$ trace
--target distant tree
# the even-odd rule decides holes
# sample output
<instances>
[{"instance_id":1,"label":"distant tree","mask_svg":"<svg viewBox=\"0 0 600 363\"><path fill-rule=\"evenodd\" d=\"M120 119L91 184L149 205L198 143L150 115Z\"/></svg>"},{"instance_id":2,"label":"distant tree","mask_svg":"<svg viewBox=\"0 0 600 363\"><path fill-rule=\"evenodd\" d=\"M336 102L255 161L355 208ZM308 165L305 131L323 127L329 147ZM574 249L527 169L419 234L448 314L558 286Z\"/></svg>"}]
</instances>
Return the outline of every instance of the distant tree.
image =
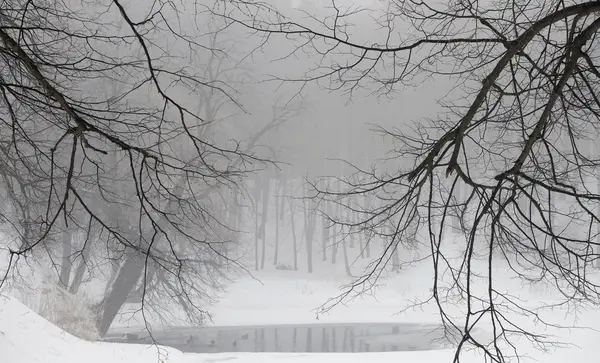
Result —
<instances>
[{"instance_id":1,"label":"distant tree","mask_svg":"<svg viewBox=\"0 0 600 363\"><path fill-rule=\"evenodd\" d=\"M284 176L280 173L278 173L276 193L276 218L275 225L276 229L275 240L275 248L274 252L273 265L277 266L279 262L280 231L280 226L285 220L285 197L286 181Z\"/></svg>"},{"instance_id":2,"label":"distant tree","mask_svg":"<svg viewBox=\"0 0 600 363\"><path fill-rule=\"evenodd\" d=\"M261 256L260 263L260 268L264 270L265 264L267 244L266 242L267 240L267 222L269 218L269 202L271 191L270 185L271 183L271 178L268 170L262 177L261 194L260 202L261 200L262 211L260 215L261 219L259 231L259 236L262 240Z\"/></svg>"},{"instance_id":3,"label":"distant tree","mask_svg":"<svg viewBox=\"0 0 600 363\"><path fill-rule=\"evenodd\" d=\"M293 256L293 266L295 271L299 270L298 269L298 247L296 229L295 211L296 207L294 203L294 199L289 197L290 224L293 244L292 248ZM294 189L291 181L287 184L289 185L290 195L293 194Z\"/></svg>"},{"instance_id":4,"label":"distant tree","mask_svg":"<svg viewBox=\"0 0 600 363\"><path fill-rule=\"evenodd\" d=\"M264 2L232 1L235 6L213 10L229 21L277 43L295 47L289 55L310 57L312 68L289 68L275 79L294 82L317 82L327 89L345 91L350 97L366 89L392 98L400 89L429 80L451 79L457 86L443 101L444 112L433 119L416 122L415 126L380 130L396 143L386 168L368 170L357 167L360 181L347 180L345 187L335 191L317 186L323 198L363 195L375 200L352 223L339 219L337 223L358 233L368 233L387 241L383 252L365 274L329 305L335 304L371 288L399 245L413 243L418 229L429 246L434 272L430 301L438 305L441 319L450 331L461 331L455 362L468 344L482 350L488 360L501 363L518 354L513 343L522 336L543 347L554 342L520 326L508 312L534 317L534 313L512 295L495 288L494 267L498 259L508 260L511 272L527 282L547 282L565 298L560 304L600 303L599 285L591 278L591 265L600 258L595 226L600 220L596 212L600 197L594 180L600 168L598 155L589 151L600 135L600 78L599 57L600 1L493 1L461 0L441 2L391 0L369 9L343 5L333 0L326 16L315 12L309 16L286 15ZM451 244L444 238L454 214L462 226L462 243ZM490 341L472 334L474 328L486 323L495 330ZM461 320L450 316L448 306L461 306ZM281 43L278 37L285 37L290 43ZM393 222L392 233L384 230ZM374 26L365 33L364 24Z\"/></svg>"},{"instance_id":5,"label":"distant tree","mask_svg":"<svg viewBox=\"0 0 600 363\"><path fill-rule=\"evenodd\" d=\"M309 197L309 190L305 187L302 188L304 193L303 197L304 225L304 231L306 242L306 248L307 264L308 272L312 274L314 265L313 262L313 250L314 238L316 226L316 204L313 198Z\"/></svg>"}]
</instances>

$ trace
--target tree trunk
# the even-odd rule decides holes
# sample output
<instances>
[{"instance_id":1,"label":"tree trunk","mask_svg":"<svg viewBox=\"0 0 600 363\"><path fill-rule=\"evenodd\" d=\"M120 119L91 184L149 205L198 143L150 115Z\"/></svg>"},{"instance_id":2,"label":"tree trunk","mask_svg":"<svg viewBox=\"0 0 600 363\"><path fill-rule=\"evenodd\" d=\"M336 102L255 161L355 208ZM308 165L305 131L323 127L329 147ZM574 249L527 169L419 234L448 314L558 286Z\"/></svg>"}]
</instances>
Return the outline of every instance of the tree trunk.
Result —
<instances>
[{"instance_id":1,"label":"tree trunk","mask_svg":"<svg viewBox=\"0 0 600 363\"><path fill-rule=\"evenodd\" d=\"M354 249L355 245L354 234L349 231L348 235L349 243L349 247ZM349 202L350 206L351 206L355 209L356 202L356 198L353 194L350 198ZM353 210L349 210L348 213L349 218L347 219L352 222L352 218L354 214Z\"/></svg>"},{"instance_id":2,"label":"tree trunk","mask_svg":"<svg viewBox=\"0 0 600 363\"><path fill-rule=\"evenodd\" d=\"M270 185L270 178L266 175L263 183L262 198L262 222L261 226L262 242L261 265L261 269L264 269L265 264L266 252L266 228L268 216L269 203Z\"/></svg>"},{"instance_id":3,"label":"tree trunk","mask_svg":"<svg viewBox=\"0 0 600 363\"><path fill-rule=\"evenodd\" d=\"M312 246L312 236L308 237L307 235L307 264L308 272L311 273L313 272L313 265Z\"/></svg>"},{"instance_id":4,"label":"tree trunk","mask_svg":"<svg viewBox=\"0 0 600 363\"><path fill-rule=\"evenodd\" d=\"M595 262L593 265L598 268L600 268L600 222L596 222L597 234L596 240L597 244L595 248ZM597 174L596 178L597 186L597 194L600 193L600 174ZM600 201L597 205L597 216L600 216Z\"/></svg>"},{"instance_id":5,"label":"tree trunk","mask_svg":"<svg viewBox=\"0 0 600 363\"><path fill-rule=\"evenodd\" d=\"M364 247L366 257L368 260L371 256L371 243L372 237L370 232L369 234L364 236L365 238L365 249ZM374 205L372 196L365 196L365 202L367 211L368 210L374 210L372 209Z\"/></svg>"},{"instance_id":6,"label":"tree trunk","mask_svg":"<svg viewBox=\"0 0 600 363\"><path fill-rule=\"evenodd\" d=\"M354 248L355 246L355 236L353 232L351 231L350 230L347 237L349 241L349 246L350 248Z\"/></svg>"},{"instance_id":7,"label":"tree trunk","mask_svg":"<svg viewBox=\"0 0 600 363\"><path fill-rule=\"evenodd\" d=\"M295 223L294 208L293 199L290 199L289 203L290 205L290 210L291 228L293 240L293 254L294 270L297 271L298 269L298 259L297 238L295 228ZM291 189L291 184L290 186L290 191Z\"/></svg>"},{"instance_id":8,"label":"tree trunk","mask_svg":"<svg viewBox=\"0 0 600 363\"><path fill-rule=\"evenodd\" d=\"M332 245L332 257L331 261L333 265L337 263L337 258L338 246L339 242L337 237L337 231L334 224L331 227L331 237L333 240L331 245ZM336 211L335 215L338 216L339 214L339 208L340 208L339 204L335 207ZM344 232L340 228L340 233ZM333 207L329 209L333 211Z\"/></svg>"},{"instance_id":9,"label":"tree trunk","mask_svg":"<svg viewBox=\"0 0 600 363\"><path fill-rule=\"evenodd\" d=\"M111 273L107 283L105 291L105 295L114 282L121 266L120 262L115 258L111 258L110 261Z\"/></svg>"},{"instance_id":10,"label":"tree trunk","mask_svg":"<svg viewBox=\"0 0 600 363\"><path fill-rule=\"evenodd\" d=\"M71 259L72 251L72 235L69 229L65 228L62 233L62 245L61 268L59 278L59 283L62 288L68 289L70 282L71 273L72 267Z\"/></svg>"},{"instance_id":11,"label":"tree trunk","mask_svg":"<svg viewBox=\"0 0 600 363\"><path fill-rule=\"evenodd\" d=\"M135 289L130 292L126 303L142 303L145 294L150 293L159 283L154 283L154 279L158 277L158 266L150 260L146 269L145 279L140 279L139 283L137 284Z\"/></svg>"},{"instance_id":12,"label":"tree trunk","mask_svg":"<svg viewBox=\"0 0 600 363\"><path fill-rule=\"evenodd\" d=\"M351 276L351 272L348 257L347 248L344 240L341 241L342 245L344 262L345 270L347 275L350 276Z\"/></svg>"},{"instance_id":13,"label":"tree trunk","mask_svg":"<svg viewBox=\"0 0 600 363\"><path fill-rule=\"evenodd\" d=\"M285 192L285 181L280 184L282 185L276 184L276 214L275 229L276 227L275 236L275 243L273 264L276 266L278 263L279 241L279 231L280 223L283 219L284 208L284 204L283 202L284 198L279 194L281 189L281 193L284 194ZM281 200L281 206L279 205Z\"/></svg>"},{"instance_id":14,"label":"tree trunk","mask_svg":"<svg viewBox=\"0 0 600 363\"><path fill-rule=\"evenodd\" d=\"M458 207L457 208L453 208L452 219L452 225L453 233L460 233L462 230L460 218L460 211ZM454 191L455 197L456 198L452 198L456 201L456 205L461 203L461 189L462 183L457 183L457 184Z\"/></svg>"},{"instance_id":15,"label":"tree trunk","mask_svg":"<svg viewBox=\"0 0 600 363\"><path fill-rule=\"evenodd\" d=\"M134 251L127 249L125 261L119 270L113 284L111 285L99 306L100 315L98 322L98 330L101 336L104 336L131 292L135 287L140 279L144 270L142 264L141 257Z\"/></svg>"},{"instance_id":16,"label":"tree trunk","mask_svg":"<svg viewBox=\"0 0 600 363\"><path fill-rule=\"evenodd\" d=\"M238 234L244 227L244 214L245 206L243 202L244 198L243 197L243 193L240 193L238 189L238 192L236 192L236 200L238 207L236 211L237 211L237 219L236 223Z\"/></svg>"},{"instance_id":17,"label":"tree trunk","mask_svg":"<svg viewBox=\"0 0 600 363\"><path fill-rule=\"evenodd\" d=\"M331 260L332 264L336 264L337 263L337 259L338 245L339 241L335 240L334 239L332 246L332 258Z\"/></svg>"},{"instance_id":18,"label":"tree trunk","mask_svg":"<svg viewBox=\"0 0 600 363\"><path fill-rule=\"evenodd\" d=\"M392 253L393 253L392 258L392 271L397 272L401 271L400 270L400 264L398 247L397 245L393 250Z\"/></svg>"},{"instance_id":19,"label":"tree trunk","mask_svg":"<svg viewBox=\"0 0 600 363\"><path fill-rule=\"evenodd\" d=\"M322 214L321 218L322 230L322 261L327 261L327 250L329 243L329 229L328 222L327 218L325 214ZM326 203L328 202L323 202Z\"/></svg>"},{"instance_id":20,"label":"tree trunk","mask_svg":"<svg viewBox=\"0 0 600 363\"><path fill-rule=\"evenodd\" d=\"M238 241L238 234L241 228L240 219L240 209L241 209L238 196L239 192L237 187L233 187L231 191L232 195L231 196L231 208L229 209L229 213L228 217L229 225L228 227L232 230L232 236L231 241Z\"/></svg>"},{"instance_id":21,"label":"tree trunk","mask_svg":"<svg viewBox=\"0 0 600 363\"><path fill-rule=\"evenodd\" d=\"M259 236L260 232L259 225L259 210L260 194L261 196L260 189L260 179L256 177L254 188L254 194L255 212L254 210L255 218L254 217L255 225L255 270L258 271L259 269Z\"/></svg>"},{"instance_id":22,"label":"tree trunk","mask_svg":"<svg viewBox=\"0 0 600 363\"><path fill-rule=\"evenodd\" d=\"M554 222L554 218L552 202L552 193L549 189L548 193L548 223L550 228L550 232L553 234L557 234L556 233ZM548 242L548 238L544 238L544 243L543 250L545 254L548 250L549 246L552 246L552 236L549 236L550 240Z\"/></svg>"},{"instance_id":23,"label":"tree trunk","mask_svg":"<svg viewBox=\"0 0 600 363\"><path fill-rule=\"evenodd\" d=\"M304 212L305 216L305 230L306 238L307 254L307 258L308 272L311 273L313 272L313 264L312 247L314 235L315 221L316 219L314 211L305 204Z\"/></svg>"},{"instance_id":24,"label":"tree trunk","mask_svg":"<svg viewBox=\"0 0 600 363\"><path fill-rule=\"evenodd\" d=\"M358 235L360 254L360 258L363 259L364 259L365 255L365 249L364 238L364 234L361 230Z\"/></svg>"},{"instance_id":25,"label":"tree trunk","mask_svg":"<svg viewBox=\"0 0 600 363\"><path fill-rule=\"evenodd\" d=\"M392 240L389 242L395 245L392 246L392 271L395 272L399 272L400 268L400 263L398 247L399 247L399 241L394 241L394 239L395 227L390 227L390 235L392 235Z\"/></svg>"}]
</instances>

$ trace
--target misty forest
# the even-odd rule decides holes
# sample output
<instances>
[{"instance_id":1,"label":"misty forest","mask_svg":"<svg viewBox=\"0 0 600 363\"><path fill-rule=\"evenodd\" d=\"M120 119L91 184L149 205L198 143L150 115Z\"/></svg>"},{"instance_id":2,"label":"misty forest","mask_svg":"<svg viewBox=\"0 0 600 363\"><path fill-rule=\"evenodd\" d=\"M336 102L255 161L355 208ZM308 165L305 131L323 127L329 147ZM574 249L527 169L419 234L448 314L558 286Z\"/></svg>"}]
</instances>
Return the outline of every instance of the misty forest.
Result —
<instances>
[{"instance_id":1,"label":"misty forest","mask_svg":"<svg viewBox=\"0 0 600 363\"><path fill-rule=\"evenodd\" d=\"M9 363L120 362L316 362L413 361L436 362L595 362L600 345L600 162L600 1L534 0L2 0L0 10L0 361Z\"/></svg>"}]
</instances>

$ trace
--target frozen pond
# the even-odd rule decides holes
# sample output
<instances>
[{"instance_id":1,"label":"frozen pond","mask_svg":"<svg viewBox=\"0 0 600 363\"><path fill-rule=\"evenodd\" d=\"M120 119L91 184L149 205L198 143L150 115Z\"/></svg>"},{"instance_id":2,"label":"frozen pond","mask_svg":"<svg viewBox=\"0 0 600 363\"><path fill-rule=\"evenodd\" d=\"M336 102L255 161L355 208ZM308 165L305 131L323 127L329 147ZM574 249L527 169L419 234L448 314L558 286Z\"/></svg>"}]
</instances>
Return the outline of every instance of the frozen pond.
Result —
<instances>
[{"instance_id":1,"label":"frozen pond","mask_svg":"<svg viewBox=\"0 0 600 363\"><path fill-rule=\"evenodd\" d=\"M276 325L233 327L175 328L153 332L153 337L158 344L174 347L184 352L205 353L236 352L373 352L429 350L442 349L450 345L441 326L428 324L314 324L312 325ZM118 332L114 332L106 337L105 341L136 343L146 343L151 342L147 332L122 334Z\"/></svg>"}]
</instances>

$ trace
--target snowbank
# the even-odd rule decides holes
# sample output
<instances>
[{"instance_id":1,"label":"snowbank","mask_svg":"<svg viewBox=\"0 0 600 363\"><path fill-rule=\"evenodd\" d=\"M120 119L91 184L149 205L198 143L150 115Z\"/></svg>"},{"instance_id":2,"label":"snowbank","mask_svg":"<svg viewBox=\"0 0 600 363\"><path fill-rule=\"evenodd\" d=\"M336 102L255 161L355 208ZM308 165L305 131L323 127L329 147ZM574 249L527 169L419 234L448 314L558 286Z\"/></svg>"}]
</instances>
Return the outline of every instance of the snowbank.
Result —
<instances>
[{"instance_id":1,"label":"snowbank","mask_svg":"<svg viewBox=\"0 0 600 363\"><path fill-rule=\"evenodd\" d=\"M179 351L169 348L150 346L88 342L75 337L63 331L35 313L14 298L0 295L0 360L4 363L78 363L85 362L89 363L126 362L130 363L145 362L178 363L184 360L185 355Z\"/></svg>"}]
</instances>

